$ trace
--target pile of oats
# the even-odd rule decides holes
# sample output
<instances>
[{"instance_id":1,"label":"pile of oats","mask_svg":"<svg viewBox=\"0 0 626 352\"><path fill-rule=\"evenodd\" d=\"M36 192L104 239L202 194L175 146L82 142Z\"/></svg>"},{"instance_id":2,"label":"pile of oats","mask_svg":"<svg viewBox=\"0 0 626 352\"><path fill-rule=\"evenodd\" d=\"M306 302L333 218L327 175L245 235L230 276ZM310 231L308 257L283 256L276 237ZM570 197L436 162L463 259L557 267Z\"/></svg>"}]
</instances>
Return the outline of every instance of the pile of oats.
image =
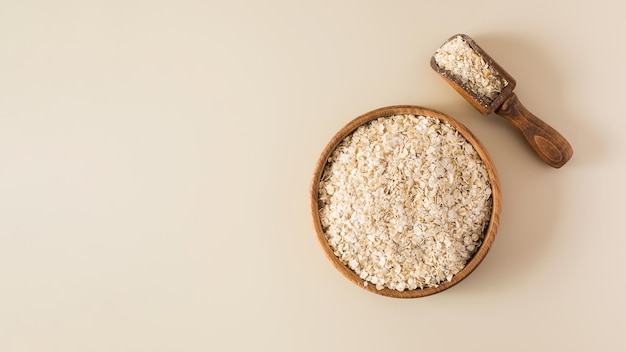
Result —
<instances>
[{"instance_id":1,"label":"pile of oats","mask_svg":"<svg viewBox=\"0 0 626 352\"><path fill-rule=\"evenodd\" d=\"M481 244L491 213L491 187L487 170L475 149L455 128L431 116L397 115L377 119L359 127L342 141L328 159L319 186L319 211L322 227L328 242L337 257L363 280L364 285L373 284L379 289L387 288L400 291L439 286L444 281L450 281L464 266Z\"/></svg>"},{"instance_id":2,"label":"pile of oats","mask_svg":"<svg viewBox=\"0 0 626 352\"><path fill-rule=\"evenodd\" d=\"M491 103L502 91L508 84L506 80L500 76L500 74L485 62L484 58L477 53L461 36L458 36L448 41L438 49L434 55L435 63L441 68L448 71L462 83L462 84L479 97L483 98L487 103Z\"/></svg>"}]
</instances>

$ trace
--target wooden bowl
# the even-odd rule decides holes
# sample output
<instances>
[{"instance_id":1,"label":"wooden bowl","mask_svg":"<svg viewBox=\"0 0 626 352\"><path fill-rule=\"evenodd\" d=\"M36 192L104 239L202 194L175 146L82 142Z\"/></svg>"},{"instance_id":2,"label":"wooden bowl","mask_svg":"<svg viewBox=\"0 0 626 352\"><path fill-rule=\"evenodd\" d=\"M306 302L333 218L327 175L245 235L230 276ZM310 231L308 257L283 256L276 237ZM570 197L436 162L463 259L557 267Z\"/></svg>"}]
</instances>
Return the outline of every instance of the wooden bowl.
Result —
<instances>
[{"instance_id":1,"label":"wooden bowl","mask_svg":"<svg viewBox=\"0 0 626 352\"><path fill-rule=\"evenodd\" d=\"M331 262L344 276L357 285L371 292L385 296L401 298L412 298L426 296L440 292L454 286L470 274L484 258L494 241L499 223L499 219L501 204L501 191L498 177L493 162L484 147L472 133L463 125L449 116L437 111L417 106L392 106L378 109L367 113L356 118L339 130L323 150L315 167L313 178L310 189L312 218L317 237L327 257ZM486 166L492 189L492 207L491 216L485 229L483 242L461 271L452 277L452 281L443 281L439 286L420 289L401 291L386 288L378 291L373 284L365 285L362 279L336 256L328 243L320 221L319 206L319 184L326 164L329 157L343 139L349 135L360 126L378 118L402 114L410 114L434 117L450 125L457 130L471 143Z\"/></svg>"}]
</instances>

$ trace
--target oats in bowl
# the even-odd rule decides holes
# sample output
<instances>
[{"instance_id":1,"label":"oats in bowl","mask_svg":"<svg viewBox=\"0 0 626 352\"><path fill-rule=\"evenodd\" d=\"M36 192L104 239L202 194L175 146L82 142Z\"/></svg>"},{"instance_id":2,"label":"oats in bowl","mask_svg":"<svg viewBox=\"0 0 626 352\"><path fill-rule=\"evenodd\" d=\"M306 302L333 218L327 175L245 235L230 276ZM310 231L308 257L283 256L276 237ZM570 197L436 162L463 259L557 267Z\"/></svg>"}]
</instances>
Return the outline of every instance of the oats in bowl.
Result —
<instances>
[{"instance_id":1,"label":"oats in bowl","mask_svg":"<svg viewBox=\"0 0 626 352\"><path fill-rule=\"evenodd\" d=\"M459 281L463 277L457 278L483 245L494 210L494 173L483 161L486 155L479 146L481 154L459 129L463 125L455 126L433 115L443 116L436 112L404 110L395 106L394 114L369 116L358 125L348 125L350 133L340 133L331 143L316 175L316 189L312 189L312 197L316 197L314 215L318 222L318 236L329 253L352 279L364 287L382 294L401 296L403 292L434 293Z\"/></svg>"}]
</instances>

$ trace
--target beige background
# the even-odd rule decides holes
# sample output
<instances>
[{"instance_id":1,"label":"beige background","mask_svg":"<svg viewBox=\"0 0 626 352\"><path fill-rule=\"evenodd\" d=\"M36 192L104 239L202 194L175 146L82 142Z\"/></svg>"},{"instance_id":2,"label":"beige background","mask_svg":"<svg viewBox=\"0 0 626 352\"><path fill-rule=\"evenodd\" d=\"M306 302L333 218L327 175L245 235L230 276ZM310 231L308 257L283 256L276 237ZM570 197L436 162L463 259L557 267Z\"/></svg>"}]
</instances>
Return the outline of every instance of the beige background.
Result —
<instances>
[{"instance_id":1,"label":"beige background","mask_svg":"<svg viewBox=\"0 0 626 352\"><path fill-rule=\"evenodd\" d=\"M30 1L0 1L0 351L375 351L398 350L464 351L626 351L625 212L624 127L624 11L617 0L579 1L379 1ZM329 138L349 120L372 109L395 104L415 104L441 110L467 125L488 148L500 173L503 190L503 209L499 234L487 258L469 278L452 289L427 298L400 300L374 295L355 286L339 274L324 257L312 230L307 192L314 163ZM429 58L444 40L458 32L469 34L518 80L517 94L528 108L564 134L576 149L573 159L559 171L542 164L501 117L480 115L429 68Z\"/></svg>"}]
</instances>

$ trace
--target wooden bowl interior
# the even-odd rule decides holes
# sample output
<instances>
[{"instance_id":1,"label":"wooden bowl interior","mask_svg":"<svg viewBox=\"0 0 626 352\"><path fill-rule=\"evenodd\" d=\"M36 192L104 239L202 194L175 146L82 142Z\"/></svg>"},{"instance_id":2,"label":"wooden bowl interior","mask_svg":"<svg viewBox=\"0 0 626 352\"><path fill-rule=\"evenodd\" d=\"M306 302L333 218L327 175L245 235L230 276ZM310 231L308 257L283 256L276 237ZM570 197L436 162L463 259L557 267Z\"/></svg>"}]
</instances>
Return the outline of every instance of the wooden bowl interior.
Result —
<instances>
[{"instance_id":1,"label":"wooden bowl interior","mask_svg":"<svg viewBox=\"0 0 626 352\"><path fill-rule=\"evenodd\" d=\"M351 121L340 130L334 136L324 149L316 164L310 189L311 209L314 227L319 241L327 257L334 266L338 270L348 279L359 286L371 292L389 297L408 298L427 296L447 289L457 284L470 274L484 258L491 246L498 228L501 203L501 191L498 177L492 161L484 147L466 127L452 118L440 112L417 106L392 106L375 110L362 115ZM340 259L336 256L328 243L321 224L319 212L319 184L326 164L329 157L343 139L360 126L378 118L403 114L410 114L434 117L449 124L461 133L473 146L486 166L492 187L492 210L488 225L485 230L483 243L461 271L454 276L451 281L442 282L438 287L401 291L387 289L377 290L373 284L363 285L363 280L359 278L357 274L342 263Z\"/></svg>"}]
</instances>

